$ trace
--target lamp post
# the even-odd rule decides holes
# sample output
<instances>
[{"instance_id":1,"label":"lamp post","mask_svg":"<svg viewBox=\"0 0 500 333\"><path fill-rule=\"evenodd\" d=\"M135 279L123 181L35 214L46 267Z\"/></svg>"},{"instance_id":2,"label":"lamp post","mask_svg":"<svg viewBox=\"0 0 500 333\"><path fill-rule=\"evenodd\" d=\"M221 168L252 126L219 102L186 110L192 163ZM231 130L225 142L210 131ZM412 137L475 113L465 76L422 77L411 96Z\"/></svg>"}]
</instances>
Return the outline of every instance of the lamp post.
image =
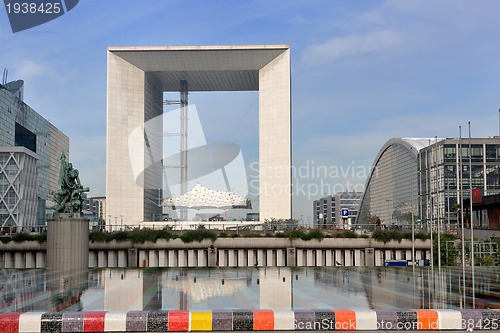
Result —
<instances>
[{"instance_id":1,"label":"lamp post","mask_svg":"<svg viewBox=\"0 0 500 333\"><path fill-rule=\"evenodd\" d=\"M462 294L463 300L462 307L465 307L465 298L466 294L465 289L465 242L464 219L463 198L462 188L463 186L462 175L462 160L463 156L462 151L462 129L459 125L459 149L460 155L458 161L459 165L458 182L458 201L460 205L460 218L461 230L461 234L462 266Z\"/></svg>"},{"instance_id":2,"label":"lamp post","mask_svg":"<svg viewBox=\"0 0 500 333\"><path fill-rule=\"evenodd\" d=\"M437 225L437 232L438 254L438 267L440 270L441 266L441 241L440 237L441 229L440 206L439 194L439 190L438 163L438 148L437 146L438 140L436 135L435 140L435 150L436 150L434 155L435 169L435 183L436 199L436 203Z\"/></svg>"},{"instance_id":3,"label":"lamp post","mask_svg":"<svg viewBox=\"0 0 500 333\"><path fill-rule=\"evenodd\" d=\"M429 173L428 172L429 177L429 181L428 182L429 186L428 191L429 195L430 211L429 213L430 217L430 238L431 246L430 250L431 254L430 258L430 262L431 270L434 265L433 254L434 256L433 245L433 220L434 216L433 212L434 208L433 198L431 184L432 186L431 179L431 169L432 165L431 161L430 161L433 155L433 152L431 144L431 140L429 138L428 142L429 146L429 153L427 158L427 162Z\"/></svg>"},{"instance_id":4,"label":"lamp post","mask_svg":"<svg viewBox=\"0 0 500 333\"><path fill-rule=\"evenodd\" d=\"M468 124L469 146L468 151L469 149L469 183L470 193L469 197L470 207L470 216L469 220L470 228L470 236L471 246L470 253L471 259L472 287L472 294L473 310L475 307L475 281L474 270L475 262L474 258L475 254L474 249L474 235L473 214L472 191L472 164L471 129L471 124L469 120Z\"/></svg>"}]
</instances>

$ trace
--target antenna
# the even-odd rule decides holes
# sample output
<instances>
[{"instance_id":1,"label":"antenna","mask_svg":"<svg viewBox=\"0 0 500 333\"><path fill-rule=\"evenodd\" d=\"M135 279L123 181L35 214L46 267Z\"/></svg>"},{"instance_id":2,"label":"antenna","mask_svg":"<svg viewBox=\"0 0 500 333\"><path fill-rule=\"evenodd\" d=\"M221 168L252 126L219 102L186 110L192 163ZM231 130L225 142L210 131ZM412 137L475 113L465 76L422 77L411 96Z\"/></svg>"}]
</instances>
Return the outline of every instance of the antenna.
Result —
<instances>
[{"instance_id":1,"label":"antenna","mask_svg":"<svg viewBox=\"0 0 500 333\"><path fill-rule=\"evenodd\" d=\"M8 69L6 68L4 68L2 81L2 85L5 85L7 83L8 73Z\"/></svg>"}]
</instances>

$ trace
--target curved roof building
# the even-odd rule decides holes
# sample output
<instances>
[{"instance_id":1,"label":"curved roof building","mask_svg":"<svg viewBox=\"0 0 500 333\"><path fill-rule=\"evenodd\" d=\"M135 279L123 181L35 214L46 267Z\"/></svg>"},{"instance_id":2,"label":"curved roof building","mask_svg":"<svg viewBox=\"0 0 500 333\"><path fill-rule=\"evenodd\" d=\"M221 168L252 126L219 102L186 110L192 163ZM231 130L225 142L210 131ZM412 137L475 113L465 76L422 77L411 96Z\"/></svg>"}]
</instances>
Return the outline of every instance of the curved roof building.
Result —
<instances>
[{"instance_id":1,"label":"curved roof building","mask_svg":"<svg viewBox=\"0 0 500 333\"><path fill-rule=\"evenodd\" d=\"M417 223L421 220L422 224L433 225L445 224L447 229L457 222L457 214L454 208L464 198L469 198L473 189L482 189L482 193L488 195L500 193L500 137L492 138L435 138L429 139L393 138L386 142L380 150L374 162L374 166L366 182L364 195L361 202L357 222L359 224L373 224L378 217L386 225L409 226L413 217ZM478 225L482 223L478 217L473 217Z\"/></svg>"},{"instance_id":2,"label":"curved roof building","mask_svg":"<svg viewBox=\"0 0 500 333\"><path fill-rule=\"evenodd\" d=\"M430 139L393 138L386 142L380 150L374 162L373 167L367 180L365 187L365 191L361 203L357 223L360 224L367 224L374 219L379 218L387 225L392 224L405 224L411 222L411 214L417 215L418 211L418 154L420 150L428 146Z\"/></svg>"}]
</instances>

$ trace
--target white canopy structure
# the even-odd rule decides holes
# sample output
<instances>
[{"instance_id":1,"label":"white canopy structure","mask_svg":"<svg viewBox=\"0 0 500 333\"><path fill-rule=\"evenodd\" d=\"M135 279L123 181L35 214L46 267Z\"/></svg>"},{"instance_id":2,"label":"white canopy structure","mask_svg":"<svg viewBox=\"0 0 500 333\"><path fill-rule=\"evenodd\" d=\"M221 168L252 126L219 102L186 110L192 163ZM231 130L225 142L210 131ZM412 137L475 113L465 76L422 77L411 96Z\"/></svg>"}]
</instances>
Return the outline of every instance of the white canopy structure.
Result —
<instances>
[{"instance_id":1,"label":"white canopy structure","mask_svg":"<svg viewBox=\"0 0 500 333\"><path fill-rule=\"evenodd\" d=\"M162 205L175 208L179 207L188 208L201 208L212 207L219 208L240 206L247 207L247 199L238 196L231 192L217 191L206 188L199 184L197 184L192 190L178 197L167 198L162 201Z\"/></svg>"}]
</instances>

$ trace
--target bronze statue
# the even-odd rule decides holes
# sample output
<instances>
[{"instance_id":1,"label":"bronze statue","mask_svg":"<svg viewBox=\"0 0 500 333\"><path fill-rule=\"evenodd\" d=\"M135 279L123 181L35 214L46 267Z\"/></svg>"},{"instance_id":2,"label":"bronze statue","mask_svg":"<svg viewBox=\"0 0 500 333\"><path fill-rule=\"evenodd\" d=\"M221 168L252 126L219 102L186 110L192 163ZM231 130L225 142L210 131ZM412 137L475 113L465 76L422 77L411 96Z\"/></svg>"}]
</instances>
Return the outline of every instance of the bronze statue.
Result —
<instances>
[{"instance_id":1,"label":"bronze statue","mask_svg":"<svg viewBox=\"0 0 500 333\"><path fill-rule=\"evenodd\" d=\"M56 193L54 199L56 204L53 208L56 212L63 213L81 213L86 197L86 193L91 189L82 187L79 177L79 173L77 169L73 168L72 164L67 162L65 154L63 153L60 159L61 161L59 179L58 183L61 187Z\"/></svg>"}]
</instances>

